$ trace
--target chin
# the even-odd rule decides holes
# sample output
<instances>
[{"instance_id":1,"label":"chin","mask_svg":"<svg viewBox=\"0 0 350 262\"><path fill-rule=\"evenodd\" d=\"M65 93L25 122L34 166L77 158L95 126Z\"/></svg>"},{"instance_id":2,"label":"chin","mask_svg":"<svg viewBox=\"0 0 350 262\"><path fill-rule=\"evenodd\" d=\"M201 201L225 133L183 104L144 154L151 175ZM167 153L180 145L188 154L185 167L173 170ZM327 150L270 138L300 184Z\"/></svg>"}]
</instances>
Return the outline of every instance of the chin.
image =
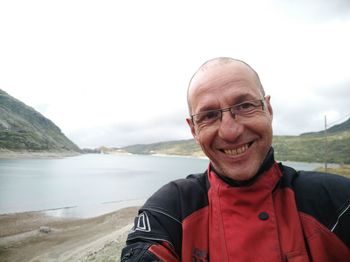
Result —
<instances>
[{"instance_id":1,"label":"chin","mask_svg":"<svg viewBox=\"0 0 350 262\"><path fill-rule=\"evenodd\" d=\"M254 178L255 173L254 175L240 174L228 174L230 175L225 175L225 176L230 178L231 179L238 181L245 181L251 179L253 176Z\"/></svg>"},{"instance_id":2,"label":"chin","mask_svg":"<svg viewBox=\"0 0 350 262\"><path fill-rule=\"evenodd\" d=\"M246 169L242 168L238 169L237 170L236 172L231 169L232 170L224 168L223 169L219 169L217 170L222 170L221 174L231 179L239 181L243 181L248 180L252 178L256 175L257 171L258 170Z\"/></svg>"}]
</instances>

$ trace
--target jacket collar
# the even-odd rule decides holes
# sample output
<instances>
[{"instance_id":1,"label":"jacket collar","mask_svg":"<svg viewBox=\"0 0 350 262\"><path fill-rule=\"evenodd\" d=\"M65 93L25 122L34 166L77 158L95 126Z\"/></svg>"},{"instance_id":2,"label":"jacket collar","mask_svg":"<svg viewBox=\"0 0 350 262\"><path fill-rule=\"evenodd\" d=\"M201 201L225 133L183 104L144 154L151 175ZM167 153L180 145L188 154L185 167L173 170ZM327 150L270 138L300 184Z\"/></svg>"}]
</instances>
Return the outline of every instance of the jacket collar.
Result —
<instances>
[{"instance_id":1,"label":"jacket collar","mask_svg":"<svg viewBox=\"0 0 350 262\"><path fill-rule=\"evenodd\" d=\"M271 167L275 162L274 155L274 151L272 147L271 147L266 156L256 175L250 179L248 180L240 181L229 178L222 175L217 172L216 171L210 163L209 170L209 172L212 171L221 179L226 183L234 187L249 186L253 184L259 176L271 168Z\"/></svg>"}]
</instances>

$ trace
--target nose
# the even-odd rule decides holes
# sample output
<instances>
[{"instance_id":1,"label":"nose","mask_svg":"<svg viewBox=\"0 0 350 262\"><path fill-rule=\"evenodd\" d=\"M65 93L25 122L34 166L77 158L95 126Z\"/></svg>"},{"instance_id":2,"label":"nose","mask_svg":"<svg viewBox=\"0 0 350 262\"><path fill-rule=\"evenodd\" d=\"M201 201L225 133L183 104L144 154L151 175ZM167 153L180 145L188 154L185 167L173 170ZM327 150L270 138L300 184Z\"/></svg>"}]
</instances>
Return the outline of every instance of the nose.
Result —
<instances>
[{"instance_id":1,"label":"nose","mask_svg":"<svg viewBox=\"0 0 350 262\"><path fill-rule=\"evenodd\" d=\"M244 127L235 117L230 111L226 112L222 112L222 117L218 131L218 134L221 139L228 141L234 141L243 133Z\"/></svg>"}]
</instances>

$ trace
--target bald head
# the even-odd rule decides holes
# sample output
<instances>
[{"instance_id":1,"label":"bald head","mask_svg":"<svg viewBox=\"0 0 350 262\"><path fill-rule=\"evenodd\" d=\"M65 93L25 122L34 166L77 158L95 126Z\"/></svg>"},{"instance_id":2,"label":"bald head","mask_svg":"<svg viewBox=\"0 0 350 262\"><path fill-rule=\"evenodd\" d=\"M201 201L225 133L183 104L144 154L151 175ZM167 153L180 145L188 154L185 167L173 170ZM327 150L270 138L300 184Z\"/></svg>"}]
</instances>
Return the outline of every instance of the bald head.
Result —
<instances>
[{"instance_id":1,"label":"bald head","mask_svg":"<svg viewBox=\"0 0 350 262\"><path fill-rule=\"evenodd\" d=\"M210 79L215 78L221 78L220 73L225 70L229 73L236 74L244 73L248 75L254 81L263 98L265 95L265 93L259 77L255 70L249 65L243 61L227 57L218 57L210 60L204 63L196 72L191 79L188 88L187 94L187 98L189 113L192 114L192 105L191 103L192 97L196 92L204 83Z\"/></svg>"}]
</instances>

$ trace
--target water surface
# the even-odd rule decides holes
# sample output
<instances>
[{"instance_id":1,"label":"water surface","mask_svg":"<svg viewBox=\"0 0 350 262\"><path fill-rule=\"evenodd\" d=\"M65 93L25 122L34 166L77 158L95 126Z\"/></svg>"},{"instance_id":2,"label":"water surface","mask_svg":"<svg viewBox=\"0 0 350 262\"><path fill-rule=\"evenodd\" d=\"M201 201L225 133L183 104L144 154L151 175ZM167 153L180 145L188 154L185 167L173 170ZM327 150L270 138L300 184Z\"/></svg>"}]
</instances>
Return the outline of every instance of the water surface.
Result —
<instances>
[{"instance_id":1,"label":"water surface","mask_svg":"<svg viewBox=\"0 0 350 262\"><path fill-rule=\"evenodd\" d=\"M208 167L208 160L204 159L185 157L170 157L143 155L116 155L89 154L59 159L0 159L0 214L17 212L45 210L51 215L67 217L90 217L106 213L129 205L140 205L159 188L166 183L172 180L185 177L191 173L201 173ZM310 170L322 165L313 163L284 162L284 164L292 166L297 169Z\"/></svg>"}]
</instances>

